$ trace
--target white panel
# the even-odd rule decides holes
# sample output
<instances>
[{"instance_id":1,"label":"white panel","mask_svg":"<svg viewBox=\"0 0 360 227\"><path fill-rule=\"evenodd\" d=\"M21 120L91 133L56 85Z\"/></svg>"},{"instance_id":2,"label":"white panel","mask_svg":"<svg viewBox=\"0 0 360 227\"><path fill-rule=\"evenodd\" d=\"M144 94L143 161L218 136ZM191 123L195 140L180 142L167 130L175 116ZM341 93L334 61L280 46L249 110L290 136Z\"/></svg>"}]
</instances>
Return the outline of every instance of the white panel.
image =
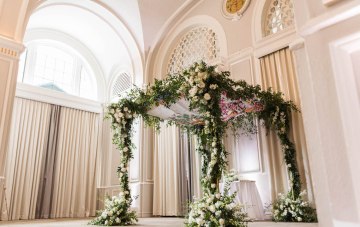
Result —
<instances>
[{"instance_id":1,"label":"white panel","mask_svg":"<svg viewBox=\"0 0 360 227\"><path fill-rule=\"evenodd\" d=\"M259 151L258 148L257 135L254 135L248 136L243 135L236 139L235 144L234 159L235 157L237 164L238 162L238 170L240 174L254 172L261 172L260 163Z\"/></svg>"},{"instance_id":2,"label":"white panel","mask_svg":"<svg viewBox=\"0 0 360 227\"><path fill-rule=\"evenodd\" d=\"M247 83L251 84L253 83L252 79L252 75L251 58L247 58L240 61L234 63L230 65L231 78L236 81L241 80L245 80Z\"/></svg>"}]
</instances>

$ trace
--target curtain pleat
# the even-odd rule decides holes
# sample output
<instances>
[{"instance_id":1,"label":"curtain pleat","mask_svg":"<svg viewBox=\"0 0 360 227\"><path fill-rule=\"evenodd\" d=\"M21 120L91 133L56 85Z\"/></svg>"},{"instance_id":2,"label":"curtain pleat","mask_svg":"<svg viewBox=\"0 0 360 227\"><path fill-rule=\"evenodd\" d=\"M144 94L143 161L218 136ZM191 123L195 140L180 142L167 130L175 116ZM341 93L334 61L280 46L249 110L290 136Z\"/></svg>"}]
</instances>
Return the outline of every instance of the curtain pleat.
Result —
<instances>
[{"instance_id":1,"label":"curtain pleat","mask_svg":"<svg viewBox=\"0 0 360 227\"><path fill-rule=\"evenodd\" d=\"M5 220L35 219L36 204L42 169L41 162L46 151L45 147L46 143L51 110L51 105L25 99L15 98L14 105L11 132L10 136L6 166L6 200L9 213L5 212L5 217L1 218Z\"/></svg>"},{"instance_id":2,"label":"curtain pleat","mask_svg":"<svg viewBox=\"0 0 360 227\"><path fill-rule=\"evenodd\" d=\"M261 72L261 85L264 90L270 87L275 91L280 91L283 93L286 100L292 100L300 109L301 103L299 96L298 85L295 70L295 65L292 54L288 47L286 48L260 58ZM286 191L289 186L283 155L279 141L275 133L269 132L267 136L264 129L260 129L260 143L261 149L268 152L271 179L272 199L276 198L278 193ZM302 117L300 113L294 113L290 114L292 119L291 124L290 136L295 143L297 154L297 160L303 186L303 188L308 190L309 194L309 200L313 200L312 187L309 168L306 143Z\"/></svg>"},{"instance_id":3,"label":"curtain pleat","mask_svg":"<svg viewBox=\"0 0 360 227\"><path fill-rule=\"evenodd\" d=\"M96 207L97 165L97 158L100 148L101 121L99 114L62 107L25 99L15 98L11 130L6 167L6 204L3 206L8 208L9 212L2 212L1 220L10 220L44 218L81 217L94 216Z\"/></svg>"},{"instance_id":4,"label":"curtain pleat","mask_svg":"<svg viewBox=\"0 0 360 227\"><path fill-rule=\"evenodd\" d=\"M68 217L79 217L92 216L95 214L96 198L96 160L99 150L99 138L100 120L98 114L67 108L62 108L60 119L57 157L55 162L56 170L55 168L54 181L53 202L51 210L51 218Z\"/></svg>"},{"instance_id":5,"label":"curtain pleat","mask_svg":"<svg viewBox=\"0 0 360 227\"><path fill-rule=\"evenodd\" d=\"M47 153L44 157L42 165L43 166L41 174L41 180L39 188L38 197L36 209L36 218L49 218L50 216L52 200L52 195L54 187L54 178L55 162L57 147L57 142L59 125L60 111L60 106L52 105L49 126L48 136L46 146Z\"/></svg>"},{"instance_id":6,"label":"curtain pleat","mask_svg":"<svg viewBox=\"0 0 360 227\"><path fill-rule=\"evenodd\" d=\"M179 129L175 126L166 126L166 123L161 123L161 131L155 137L154 162L154 187L153 210L153 215L164 216L178 216L183 215L182 210L178 204L181 204L180 187L185 185L180 185L183 172L181 172L179 152L180 152L180 134Z\"/></svg>"}]
</instances>

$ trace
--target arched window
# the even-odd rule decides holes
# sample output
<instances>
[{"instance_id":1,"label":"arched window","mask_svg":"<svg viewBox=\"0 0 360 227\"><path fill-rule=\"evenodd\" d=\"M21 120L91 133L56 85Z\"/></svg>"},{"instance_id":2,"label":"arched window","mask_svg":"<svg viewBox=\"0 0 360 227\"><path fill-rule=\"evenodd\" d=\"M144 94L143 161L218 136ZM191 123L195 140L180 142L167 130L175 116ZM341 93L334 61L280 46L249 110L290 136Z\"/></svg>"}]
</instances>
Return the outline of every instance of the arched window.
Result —
<instances>
[{"instance_id":1,"label":"arched window","mask_svg":"<svg viewBox=\"0 0 360 227\"><path fill-rule=\"evenodd\" d=\"M181 71L192 64L196 61L202 60L208 62L217 59L219 56L218 39L216 33L212 29L205 27L196 27L185 34L179 41L171 53L170 58L168 62L167 69L167 73L171 74L176 73Z\"/></svg>"},{"instance_id":2,"label":"arched window","mask_svg":"<svg viewBox=\"0 0 360 227\"><path fill-rule=\"evenodd\" d=\"M271 35L283 30L290 26L294 24L294 19L293 4L292 0L271 0L269 5L266 11L265 10L264 26L263 28L265 36Z\"/></svg>"},{"instance_id":3,"label":"arched window","mask_svg":"<svg viewBox=\"0 0 360 227\"><path fill-rule=\"evenodd\" d=\"M120 73L114 81L114 82L111 88L111 95L110 100L115 100L119 97L125 92L132 87L132 79L130 75L126 73L122 72L124 73Z\"/></svg>"},{"instance_id":4,"label":"arched window","mask_svg":"<svg viewBox=\"0 0 360 227\"><path fill-rule=\"evenodd\" d=\"M24 83L46 88L89 99L96 100L98 99L97 92L97 87L96 80L94 76L87 66L85 62L77 52L64 44L56 42L36 41L29 43L26 54L20 61L20 67L18 81Z\"/></svg>"}]
</instances>

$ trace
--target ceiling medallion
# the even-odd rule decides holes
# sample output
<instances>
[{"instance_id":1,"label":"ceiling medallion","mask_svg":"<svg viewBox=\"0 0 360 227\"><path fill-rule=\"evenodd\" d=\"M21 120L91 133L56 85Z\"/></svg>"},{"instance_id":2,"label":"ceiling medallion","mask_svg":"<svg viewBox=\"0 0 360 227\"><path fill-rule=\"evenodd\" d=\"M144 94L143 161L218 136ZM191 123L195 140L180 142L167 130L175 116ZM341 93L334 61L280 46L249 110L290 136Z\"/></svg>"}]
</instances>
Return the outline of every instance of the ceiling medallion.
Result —
<instances>
[{"instance_id":1,"label":"ceiling medallion","mask_svg":"<svg viewBox=\"0 0 360 227\"><path fill-rule=\"evenodd\" d=\"M248 7L250 3L250 0L223 0L222 9L223 16L228 19L233 20L239 20L242 16L245 11Z\"/></svg>"}]
</instances>

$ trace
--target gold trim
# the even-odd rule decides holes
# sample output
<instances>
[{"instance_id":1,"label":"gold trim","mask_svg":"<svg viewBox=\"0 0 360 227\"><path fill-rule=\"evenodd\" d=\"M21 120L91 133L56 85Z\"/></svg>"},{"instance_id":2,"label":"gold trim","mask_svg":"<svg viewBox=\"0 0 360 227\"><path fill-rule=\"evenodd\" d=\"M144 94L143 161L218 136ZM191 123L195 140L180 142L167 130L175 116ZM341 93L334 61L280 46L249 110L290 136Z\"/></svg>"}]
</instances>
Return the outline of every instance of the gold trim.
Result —
<instances>
[{"instance_id":1,"label":"gold trim","mask_svg":"<svg viewBox=\"0 0 360 227\"><path fill-rule=\"evenodd\" d=\"M0 47L0 52L1 54L16 58L17 56L18 58L18 52L14 50L12 50L8 48L4 47Z\"/></svg>"}]
</instances>

